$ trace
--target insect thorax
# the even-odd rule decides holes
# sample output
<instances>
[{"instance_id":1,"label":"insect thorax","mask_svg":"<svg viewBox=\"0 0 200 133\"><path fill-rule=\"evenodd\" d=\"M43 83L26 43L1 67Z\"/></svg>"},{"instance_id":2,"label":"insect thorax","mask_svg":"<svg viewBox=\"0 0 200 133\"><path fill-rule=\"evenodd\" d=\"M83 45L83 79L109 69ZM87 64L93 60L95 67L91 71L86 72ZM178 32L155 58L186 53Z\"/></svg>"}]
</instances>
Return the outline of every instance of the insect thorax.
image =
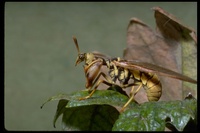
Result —
<instances>
[{"instance_id":1,"label":"insect thorax","mask_svg":"<svg viewBox=\"0 0 200 133\"><path fill-rule=\"evenodd\" d=\"M110 78L111 76L112 81L116 83L117 79L122 85L128 84L128 82L131 76L131 74L129 70L115 65L112 61L113 60L107 60L106 62L108 69L109 67L109 73L108 71Z\"/></svg>"},{"instance_id":2,"label":"insect thorax","mask_svg":"<svg viewBox=\"0 0 200 133\"><path fill-rule=\"evenodd\" d=\"M94 61L95 57L93 53L86 53L84 54L85 58L85 64L89 64Z\"/></svg>"}]
</instances>

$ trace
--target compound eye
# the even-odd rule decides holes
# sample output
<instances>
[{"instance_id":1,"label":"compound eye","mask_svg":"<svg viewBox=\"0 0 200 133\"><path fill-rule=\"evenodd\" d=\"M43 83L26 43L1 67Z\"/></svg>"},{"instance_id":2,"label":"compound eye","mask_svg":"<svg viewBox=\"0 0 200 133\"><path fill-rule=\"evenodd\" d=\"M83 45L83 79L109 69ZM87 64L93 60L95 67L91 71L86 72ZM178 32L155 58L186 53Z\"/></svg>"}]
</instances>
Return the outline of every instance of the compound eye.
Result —
<instances>
[{"instance_id":1,"label":"compound eye","mask_svg":"<svg viewBox=\"0 0 200 133\"><path fill-rule=\"evenodd\" d=\"M84 60L85 56L84 54L79 54L79 58L80 60Z\"/></svg>"}]
</instances>

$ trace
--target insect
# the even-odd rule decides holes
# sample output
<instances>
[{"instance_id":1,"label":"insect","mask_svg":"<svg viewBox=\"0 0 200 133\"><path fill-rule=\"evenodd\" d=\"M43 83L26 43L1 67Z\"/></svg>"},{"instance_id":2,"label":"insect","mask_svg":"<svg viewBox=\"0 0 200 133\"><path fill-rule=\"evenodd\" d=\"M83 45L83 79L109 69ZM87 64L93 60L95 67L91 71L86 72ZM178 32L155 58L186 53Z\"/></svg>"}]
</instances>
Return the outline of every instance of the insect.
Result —
<instances>
[{"instance_id":1,"label":"insect","mask_svg":"<svg viewBox=\"0 0 200 133\"><path fill-rule=\"evenodd\" d=\"M84 70L86 79L86 82L85 87L89 90L87 91L91 91L89 95L85 97L81 98L79 98L79 100L83 100L91 97L100 84L103 83L109 86L116 85L120 86L122 88L133 87L131 88L130 97L129 99L126 103L122 108L120 112L123 112L124 110L128 105L134 98L134 97L141 88L141 87L145 88L146 94L147 92L147 97L149 101L158 101L160 98L162 94L162 86L157 74L164 76L166 76L177 79L193 83L197 83L197 81L191 78L170 70L165 68L148 63L139 61L137 60L128 60L120 59L119 57L115 58L112 58L97 52L89 53L81 53L79 47L76 37L73 37L74 42L77 50L78 52L78 56L76 60L75 66L80 63L84 61L85 62L84 66ZM102 66L105 66L109 69L108 74L106 74L102 72L101 71ZM131 83L127 82L131 79L133 79L133 83ZM99 79L101 75L105 78L103 79ZM138 87L135 91L135 86L139 86ZM119 81L119 84L117 84L117 81Z\"/></svg>"}]
</instances>

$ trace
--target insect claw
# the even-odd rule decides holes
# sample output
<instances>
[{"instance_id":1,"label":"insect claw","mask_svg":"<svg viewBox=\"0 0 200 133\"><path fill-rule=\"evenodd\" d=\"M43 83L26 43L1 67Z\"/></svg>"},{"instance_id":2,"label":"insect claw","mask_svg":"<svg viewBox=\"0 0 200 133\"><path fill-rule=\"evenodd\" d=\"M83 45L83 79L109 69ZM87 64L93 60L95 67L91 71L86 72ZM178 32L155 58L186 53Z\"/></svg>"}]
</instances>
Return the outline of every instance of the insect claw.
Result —
<instances>
[{"instance_id":1,"label":"insect claw","mask_svg":"<svg viewBox=\"0 0 200 133\"><path fill-rule=\"evenodd\" d=\"M124 108L125 110L124 106L119 112L121 113L124 112Z\"/></svg>"},{"instance_id":2,"label":"insect claw","mask_svg":"<svg viewBox=\"0 0 200 133\"><path fill-rule=\"evenodd\" d=\"M77 100L85 100L87 98L83 97L85 98L80 98Z\"/></svg>"},{"instance_id":3,"label":"insect claw","mask_svg":"<svg viewBox=\"0 0 200 133\"><path fill-rule=\"evenodd\" d=\"M87 97L79 98L79 100L85 100L89 98L91 96L85 96Z\"/></svg>"}]
</instances>

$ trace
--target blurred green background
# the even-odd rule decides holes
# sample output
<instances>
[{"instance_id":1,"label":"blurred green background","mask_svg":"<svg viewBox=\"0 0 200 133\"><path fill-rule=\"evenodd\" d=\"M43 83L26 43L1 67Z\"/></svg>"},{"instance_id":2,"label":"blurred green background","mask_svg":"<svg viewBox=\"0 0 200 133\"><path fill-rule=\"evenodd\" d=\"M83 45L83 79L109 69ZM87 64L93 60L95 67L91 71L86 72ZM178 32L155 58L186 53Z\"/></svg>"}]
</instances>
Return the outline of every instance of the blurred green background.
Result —
<instances>
[{"instance_id":1,"label":"blurred green background","mask_svg":"<svg viewBox=\"0 0 200 133\"><path fill-rule=\"evenodd\" d=\"M109 2L92 2L88 3L84 2L68 2L62 3L48 2L26 2L6 2L5 5L5 90L4 126L8 130L61 130L61 118L56 124L56 128L53 127L53 119L57 106L57 101L48 103L40 110L42 103L50 97L59 93L71 93L71 92L84 89L85 83L85 79L82 65L74 66L77 53L75 46L72 39L73 34L77 37L81 51L86 52L95 50L113 56L122 56L123 50L126 46L126 31L130 18L137 17L150 26L155 29L154 11L150 9L155 6L160 6L165 10L173 14L185 24L192 27L197 30L197 2L161 2L117 2L113 3Z\"/></svg>"}]
</instances>

